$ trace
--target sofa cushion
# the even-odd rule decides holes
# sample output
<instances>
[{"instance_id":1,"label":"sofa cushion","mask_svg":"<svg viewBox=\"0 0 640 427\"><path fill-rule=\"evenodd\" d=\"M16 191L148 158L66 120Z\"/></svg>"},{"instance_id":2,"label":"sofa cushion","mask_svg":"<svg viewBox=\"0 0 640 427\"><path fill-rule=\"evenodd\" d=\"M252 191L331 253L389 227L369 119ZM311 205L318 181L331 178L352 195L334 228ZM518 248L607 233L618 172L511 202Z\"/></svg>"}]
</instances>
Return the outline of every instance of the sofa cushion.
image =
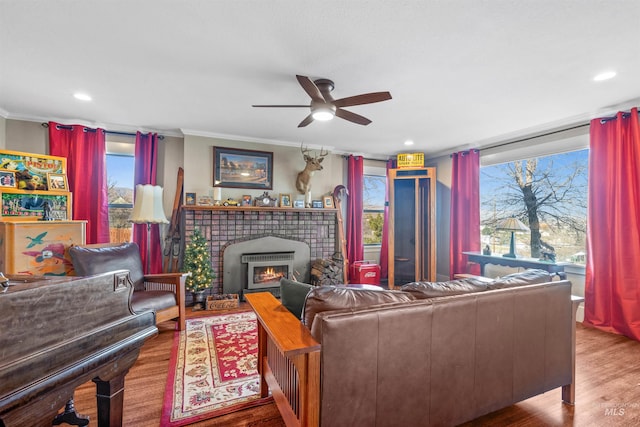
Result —
<instances>
[{"instance_id":1,"label":"sofa cushion","mask_svg":"<svg viewBox=\"0 0 640 427\"><path fill-rule=\"evenodd\" d=\"M544 283L552 281L550 273L544 270L536 269L529 269L522 272L513 273L496 279L491 283L488 284L488 290L506 288L534 284Z\"/></svg>"},{"instance_id":2,"label":"sofa cushion","mask_svg":"<svg viewBox=\"0 0 640 427\"><path fill-rule=\"evenodd\" d=\"M129 270L135 291L144 290L144 273L142 269L142 265L139 247L136 243L131 242L116 246L92 247L73 246L69 248L69 253L77 276L89 276L117 270Z\"/></svg>"},{"instance_id":3,"label":"sofa cushion","mask_svg":"<svg viewBox=\"0 0 640 427\"><path fill-rule=\"evenodd\" d=\"M303 313L303 323L310 331L312 328L313 320L318 313L332 310L361 308L380 304L400 302L409 302L416 299L410 294L405 292L390 290L385 290L381 288L377 290L350 288L346 286L318 286L311 290L306 297Z\"/></svg>"},{"instance_id":4,"label":"sofa cushion","mask_svg":"<svg viewBox=\"0 0 640 427\"><path fill-rule=\"evenodd\" d=\"M455 295L486 291L489 287L485 280L473 278L466 278L449 281L439 282L413 282L403 285L400 290L411 294L417 299L426 299L430 298Z\"/></svg>"},{"instance_id":5,"label":"sofa cushion","mask_svg":"<svg viewBox=\"0 0 640 427\"><path fill-rule=\"evenodd\" d=\"M176 306L176 293L169 291L146 291L144 292L133 292L131 299L131 307L135 313L138 313L149 310L158 311Z\"/></svg>"},{"instance_id":6,"label":"sofa cushion","mask_svg":"<svg viewBox=\"0 0 640 427\"><path fill-rule=\"evenodd\" d=\"M280 292L281 304L299 319L301 319L304 305L307 294L315 287L311 285L291 280L284 278L280 279Z\"/></svg>"}]
</instances>

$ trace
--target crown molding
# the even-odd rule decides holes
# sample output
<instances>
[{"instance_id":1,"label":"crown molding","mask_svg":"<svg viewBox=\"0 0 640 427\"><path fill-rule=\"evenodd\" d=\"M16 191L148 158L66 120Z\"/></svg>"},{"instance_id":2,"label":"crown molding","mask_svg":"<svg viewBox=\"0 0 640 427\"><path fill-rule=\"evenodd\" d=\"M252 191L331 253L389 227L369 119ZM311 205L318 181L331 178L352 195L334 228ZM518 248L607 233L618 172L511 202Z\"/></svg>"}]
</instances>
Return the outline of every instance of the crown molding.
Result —
<instances>
[{"instance_id":1,"label":"crown molding","mask_svg":"<svg viewBox=\"0 0 640 427\"><path fill-rule=\"evenodd\" d=\"M142 127L138 127L116 124L112 124L101 122L89 121L81 119L75 119L52 117L42 117L26 115L11 114L7 114L6 119L26 121L32 122L47 123L51 121L63 124L72 125L79 125L94 128L101 128L107 131L117 132L132 133L139 131L143 133L151 132L160 134L164 136L168 136L182 138L183 136L181 132L175 130L163 129L155 129Z\"/></svg>"},{"instance_id":2,"label":"crown molding","mask_svg":"<svg viewBox=\"0 0 640 427\"><path fill-rule=\"evenodd\" d=\"M180 128L181 132L185 135L203 137L209 138L243 142L248 142L260 144L265 144L290 147L300 147L302 144L309 148L318 150L323 148L336 155L335 147L331 146L323 146L306 144L302 141L298 142L260 138L238 135L202 131Z\"/></svg>"}]
</instances>

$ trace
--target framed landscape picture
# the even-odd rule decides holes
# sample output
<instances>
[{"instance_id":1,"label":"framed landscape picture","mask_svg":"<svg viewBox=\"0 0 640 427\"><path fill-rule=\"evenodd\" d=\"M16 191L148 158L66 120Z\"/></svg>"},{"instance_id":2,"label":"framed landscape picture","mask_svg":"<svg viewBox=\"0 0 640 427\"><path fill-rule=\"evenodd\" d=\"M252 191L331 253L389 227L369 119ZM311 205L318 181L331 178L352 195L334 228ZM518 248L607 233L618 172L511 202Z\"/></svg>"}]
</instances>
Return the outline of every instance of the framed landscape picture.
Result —
<instances>
[{"instance_id":1,"label":"framed landscape picture","mask_svg":"<svg viewBox=\"0 0 640 427\"><path fill-rule=\"evenodd\" d=\"M43 215L46 205L50 211L50 218L56 220L71 220L71 193L67 192L43 191L33 191L26 193L19 190L6 189L0 188L0 198L1 206L0 217L4 220L8 219L15 220L39 220Z\"/></svg>"},{"instance_id":2,"label":"framed landscape picture","mask_svg":"<svg viewBox=\"0 0 640 427\"><path fill-rule=\"evenodd\" d=\"M213 156L213 187L220 187L239 188L254 189L273 189L273 153L269 152L219 147L213 147L214 151Z\"/></svg>"}]
</instances>

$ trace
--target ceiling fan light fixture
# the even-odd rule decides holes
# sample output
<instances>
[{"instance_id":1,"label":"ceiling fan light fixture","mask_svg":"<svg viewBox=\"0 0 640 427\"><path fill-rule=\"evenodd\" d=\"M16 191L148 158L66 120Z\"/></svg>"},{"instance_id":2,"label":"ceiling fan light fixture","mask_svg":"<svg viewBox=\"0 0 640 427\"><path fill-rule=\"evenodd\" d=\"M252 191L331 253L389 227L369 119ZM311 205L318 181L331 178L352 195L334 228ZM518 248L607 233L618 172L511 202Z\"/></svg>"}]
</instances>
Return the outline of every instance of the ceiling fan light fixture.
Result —
<instances>
[{"instance_id":1,"label":"ceiling fan light fixture","mask_svg":"<svg viewBox=\"0 0 640 427\"><path fill-rule=\"evenodd\" d=\"M320 107L318 108L313 110L312 115L313 119L319 121L327 121L332 120L335 114L335 113L331 108L327 107Z\"/></svg>"}]
</instances>

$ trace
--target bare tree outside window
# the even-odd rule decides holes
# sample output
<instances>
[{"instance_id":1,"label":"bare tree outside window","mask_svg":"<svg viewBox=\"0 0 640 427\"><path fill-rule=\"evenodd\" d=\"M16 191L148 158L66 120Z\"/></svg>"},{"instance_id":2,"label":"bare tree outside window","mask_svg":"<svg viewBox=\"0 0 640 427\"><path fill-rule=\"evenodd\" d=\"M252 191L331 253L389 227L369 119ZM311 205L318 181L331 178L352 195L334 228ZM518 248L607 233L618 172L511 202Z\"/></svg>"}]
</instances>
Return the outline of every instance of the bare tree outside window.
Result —
<instances>
[{"instance_id":1,"label":"bare tree outside window","mask_svg":"<svg viewBox=\"0 0 640 427\"><path fill-rule=\"evenodd\" d=\"M366 245L377 245L381 244L384 215L384 209L386 189L386 176L372 175L364 175L363 198L363 243Z\"/></svg>"},{"instance_id":2,"label":"bare tree outside window","mask_svg":"<svg viewBox=\"0 0 640 427\"><path fill-rule=\"evenodd\" d=\"M523 160L481 168L481 223L483 244L493 246L494 251L503 249L508 243L509 233L502 233L495 229L498 222L504 218L516 217L530 228L530 235L520 233L515 236L521 241L528 240L525 248L518 248L534 258L542 258L545 253L554 254L557 261L584 263L587 204L587 181L588 149L574 152Z\"/></svg>"}]
</instances>

